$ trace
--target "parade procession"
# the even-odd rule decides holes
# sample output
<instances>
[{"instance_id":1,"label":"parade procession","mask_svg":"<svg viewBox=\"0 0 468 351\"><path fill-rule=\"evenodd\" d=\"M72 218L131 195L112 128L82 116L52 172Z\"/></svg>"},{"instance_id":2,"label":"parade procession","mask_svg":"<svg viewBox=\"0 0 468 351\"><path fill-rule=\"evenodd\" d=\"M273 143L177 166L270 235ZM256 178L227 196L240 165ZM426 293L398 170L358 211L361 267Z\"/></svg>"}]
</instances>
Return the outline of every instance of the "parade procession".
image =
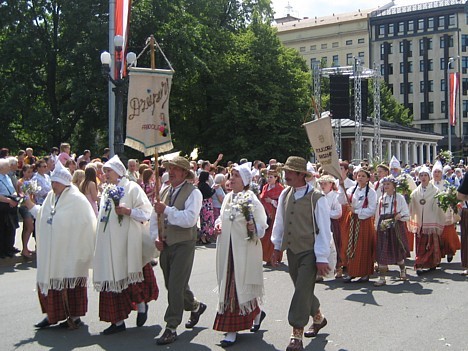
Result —
<instances>
[{"instance_id":1,"label":"parade procession","mask_svg":"<svg viewBox=\"0 0 468 351\"><path fill-rule=\"evenodd\" d=\"M467 56L468 36L463 33L458 53L451 32L457 22L468 24L468 1L445 0L398 7L394 1L366 10L320 18L275 17L274 1L190 1L114 0L97 4L83 0L93 17L82 21L77 6L49 0L46 5L22 1L0 5L11 22L0 36L2 52L13 50L14 29L27 31L15 16L23 12L37 30L38 41L54 48L45 53L47 65L28 70L29 64L18 59L6 64L0 56L0 69L6 77L0 104L5 127L0 132L0 276L7 306L4 312L5 349L25 350L62 349L116 350L139 349L208 351L213 350L366 350L468 350L462 329L468 308L464 284L468 281L468 104ZM327 49L355 45L332 31L335 24L347 26L356 23L344 36L364 30L370 33L355 41L377 52L348 53L345 64L336 54L328 63ZM408 96L414 67L405 61L420 53L421 97ZM440 40L425 37L411 45L406 38L393 46L388 37L426 33L439 32ZM430 50L440 43L440 84L434 84ZM392 50L399 51L401 82L399 96L393 71ZM328 31L306 39L306 31L328 27ZM320 57L314 40L323 36L333 41L321 43ZM15 84L26 76L34 76L28 87ZM408 12L429 16L422 21L408 18ZM52 39L41 36L52 35L51 24L60 33ZM444 92L435 97L434 85ZM66 37L76 41L72 49Z\"/></svg>"}]
</instances>

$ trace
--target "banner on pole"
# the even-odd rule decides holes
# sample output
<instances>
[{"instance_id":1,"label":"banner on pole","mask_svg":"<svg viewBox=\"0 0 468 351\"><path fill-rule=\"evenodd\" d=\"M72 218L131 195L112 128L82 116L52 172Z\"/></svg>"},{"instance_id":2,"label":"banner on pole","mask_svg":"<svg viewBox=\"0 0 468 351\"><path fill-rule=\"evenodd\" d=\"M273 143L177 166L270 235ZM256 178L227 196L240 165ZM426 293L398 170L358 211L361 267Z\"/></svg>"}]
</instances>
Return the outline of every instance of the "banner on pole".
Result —
<instances>
[{"instance_id":1,"label":"banner on pole","mask_svg":"<svg viewBox=\"0 0 468 351\"><path fill-rule=\"evenodd\" d=\"M127 111L127 132L125 145L142 152L147 156L156 153L166 152L173 149L169 117L169 100L173 71L169 70L142 68L129 68L129 85Z\"/></svg>"},{"instance_id":2,"label":"banner on pole","mask_svg":"<svg viewBox=\"0 0 468 351\"><path fill-rule=\"evenodd\" d=\"M453 127L454 126L456 125L457 115L456 104L459 90L460 80L460 75L457 71L456 73L450 73L450 77L449 82L450 82L449 89L449 99L450 103L449 108L449 117L450 123Z\"/></svg>"},{"instance_id":3,"label":"banner on pole","mask_svg":"<svg viewBox=\"0 0 468 351\"><path fill-rule=\"evenodd\" d=\"M340 165L331 123L330 117L323 117L316 120L302 124L304 126L311 145L314 150L316 158L326 172L338 179L341 179Z\"/></svg>"}]
</instances>

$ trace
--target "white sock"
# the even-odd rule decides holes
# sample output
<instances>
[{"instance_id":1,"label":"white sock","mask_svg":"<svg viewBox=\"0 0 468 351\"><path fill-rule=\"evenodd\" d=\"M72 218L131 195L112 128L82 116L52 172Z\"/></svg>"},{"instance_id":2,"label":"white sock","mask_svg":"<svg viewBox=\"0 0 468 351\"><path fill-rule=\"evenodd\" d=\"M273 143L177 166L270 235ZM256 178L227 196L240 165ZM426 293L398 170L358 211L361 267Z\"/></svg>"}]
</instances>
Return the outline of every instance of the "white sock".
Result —
<instances>
[{"instance_id":1,"label":"white sock","mask_svg":"<svg viewBox=\"0 0 468 351\"><path fill-rule=\"evenodd\" d=\"M253 322L254 325L258 325L260 324L260 320L262 312L263 311L260 311L255 318Z\"/></svg>"},{"instance_id":2,"label":"white sock","mask_svg":"<svg viewBox=\"0 0 468 351\"><path fill-rule=\"evenodd\" d=\"M176 329L174 328L165 328L171 331L173 333L177 332L176 331Z\"/></svg>"},{"instance_id":3,"label":"white sock","mask_svg":"<svg viewBox=\"0 0 468 351\"><path fill-rule=\"evenodd\" d=\"M124 324L124 320L122 320L114 324L117 326L122 326L120 325Z\"/></svg>"},{"instance_id":4,"label":"white sock","mask_svg":"<svg viewBox=\"0 0 468 351\"><path fill-rule=\"evenodd\" d=\"M198 312L200 308L200 305L202 304L199 303L197 308L191 312Z\"/></svg>"},{"instance_id":5,"label":"white sock","mask_svg":"<svg viewBox=\"0 0 468 351\"><path fill-rule=\"evenodd\" d=\"M236 340L237 333L235 332L229 332L225 335L227 336L223 339L226 341L233 342L237 341Z\"/></svg>"},{"instance_id":6,"label":"white sock","mask_svg":"<svg viewBox=\"0 0 468 351\"><path fill-rule=\"evenodd\" d=\"M138 313L145 313L146 309L146 304L143 302L137 304L137 309Z\"/></svg>"}]
</instances>

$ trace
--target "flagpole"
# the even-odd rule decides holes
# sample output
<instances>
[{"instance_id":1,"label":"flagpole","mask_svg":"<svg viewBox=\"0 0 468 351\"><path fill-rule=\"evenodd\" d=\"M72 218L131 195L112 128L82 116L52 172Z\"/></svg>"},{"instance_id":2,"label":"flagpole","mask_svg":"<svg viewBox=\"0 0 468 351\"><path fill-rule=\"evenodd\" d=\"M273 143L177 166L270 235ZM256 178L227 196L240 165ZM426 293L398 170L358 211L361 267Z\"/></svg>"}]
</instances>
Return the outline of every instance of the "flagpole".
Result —
<instances>
[{"instance_id":1,"label":"flagpole","mask_svg":"<svg viewBox=\"0 0 468 351\"><path fill-rule=\"evenodd\" d=\"M108 146L110 150L110 154L111 158L115 153L114 146L115 115L115 96L113 92L113 84L109 79L108 88ZM111 64L110 70L112 77L115 70L114 63L115 50L114 46L115 26L115 8L116 0L109 0L109 38L108 36L109 44L109 52L111 56Z\"/></svg>"}]
</instances>

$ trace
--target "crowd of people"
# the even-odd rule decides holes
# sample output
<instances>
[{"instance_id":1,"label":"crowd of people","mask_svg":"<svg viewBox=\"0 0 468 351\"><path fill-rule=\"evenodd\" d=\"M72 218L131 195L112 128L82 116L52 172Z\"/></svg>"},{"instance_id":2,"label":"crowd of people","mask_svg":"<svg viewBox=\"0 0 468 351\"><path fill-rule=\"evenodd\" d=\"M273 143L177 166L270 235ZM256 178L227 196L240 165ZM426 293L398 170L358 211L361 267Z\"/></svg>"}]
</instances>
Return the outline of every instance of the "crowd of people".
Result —
<instances>
[{"instance_id":1,"label":"crowd of people","mask_svg":"<svg viewBox=\"0 0 468 351\"><path fill-rule=\"evenodd\" d=\"M284 163L241 160L222 164L223 154L214 161L190 160L179 155L155 165L149 160L130 159L125 166L117 155L110 158L108 149L98 158L92 158L90 150L77 157L71 154L71 144L63 143L46 156L37 158L30 147L11 157L8 149L0 149L0 258L5 259L19 253L26 259L37 259L37 282L40 305L46 317L35 326L39 329L58 324L64 328L77 329L87 311L88 269L93 268L93 285L99 293L99 319L111 325L102 332L107 335L126 331L125 321L133 310L137 310L137 327L145 324L148 312L148 302L158 299L159 289L153 270L158 255L168 296L168 304L164 318L166 326L156 344L165 345L174 342L185 311L191 312L185 328L193 328L207 308L206 304L197 300L189 285L196 245L216 246L216 270L219 295L213 329L225 333L220 346L228 347L236 343L238 334L242 330L258 331L266 315L263 305L263 267L280 265L286 250L289 274L294 286L288 317L292 332L287 351L303 350L303 337L314 337L328 324L318 300L314 293L315 284L328 277L340 280L345 284L369 282L371 277L378 276L372 283L377 289L387 285L390 265L398 265L398 280L408 280L406 259L415 253L414 270L418 276L437 269L444 258L451 263L457 250L461 250L461 274L468 275L468 182L463 161L456 164L445 154L432 164L403 166L394 156L389 163L373 165L364 159L358 164L340 161L341 177L336 178L326 172L321 166L292 155ZM20 218L22 222L21 249L13 247ZM36 249L32 250L31 234L35 237ZM461 241L457 232L458 223L461 229ZM71 246L73 251L62 249Z\"/></svg>"}]
</instances>

